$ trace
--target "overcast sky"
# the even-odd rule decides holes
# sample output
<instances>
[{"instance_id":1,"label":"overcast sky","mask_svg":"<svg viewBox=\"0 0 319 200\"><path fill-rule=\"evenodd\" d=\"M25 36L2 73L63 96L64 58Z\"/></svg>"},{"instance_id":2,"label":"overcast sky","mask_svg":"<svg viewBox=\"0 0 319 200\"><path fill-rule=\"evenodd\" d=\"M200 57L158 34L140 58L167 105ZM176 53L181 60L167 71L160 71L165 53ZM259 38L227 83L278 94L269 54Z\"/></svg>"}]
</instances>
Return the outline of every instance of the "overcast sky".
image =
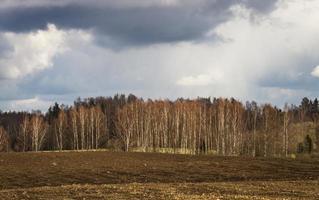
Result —
<instances>
[{"instance_id":1,"label":"overcast sky","mask_svg":"<svg viewBox=\"0 0 319 200\"><path fill-rule=\"evenodd\" d=\"M286 103L299 103L302 97L307 96L311 98L319 96L319 0L157 0L7 0L1 0L0 7L0 110L25 110L38 109L45 110L54 102L70 104L78 97L101 96L112 96L117 93L133 94L146 98L167 98L174 99L178 97L193 98L200 97L234 97L242 101L255 100L261 103L269 102L280 106Z\"/></svg>"}]
</instances>

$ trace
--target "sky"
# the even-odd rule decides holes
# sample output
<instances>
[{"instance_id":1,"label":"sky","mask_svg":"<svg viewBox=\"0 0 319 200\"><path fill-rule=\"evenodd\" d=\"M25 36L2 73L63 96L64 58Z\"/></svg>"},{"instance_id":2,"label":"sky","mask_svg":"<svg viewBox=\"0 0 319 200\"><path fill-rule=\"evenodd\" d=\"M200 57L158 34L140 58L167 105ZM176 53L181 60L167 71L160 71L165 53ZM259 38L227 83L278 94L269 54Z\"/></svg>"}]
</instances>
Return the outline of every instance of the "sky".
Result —
<instances>
[{"instance_id":1,"label":"sky","mask_svg":"<svg viewBox=\"0 0 319 200\"><path fill-rule=\"evenodd\" d=\"M55 102L70 104L78 97L112 96L117 93L132 94L145 98L167 99L206 97L233 97L241 101L254 100L260 103L270 103L280 106L287 102L298 104L304 96L311 98L319 96L318 84L319 80L319 0L134 0L1 0L0 7L0 110L45 110Z\"/></svg>"}]
</instances>

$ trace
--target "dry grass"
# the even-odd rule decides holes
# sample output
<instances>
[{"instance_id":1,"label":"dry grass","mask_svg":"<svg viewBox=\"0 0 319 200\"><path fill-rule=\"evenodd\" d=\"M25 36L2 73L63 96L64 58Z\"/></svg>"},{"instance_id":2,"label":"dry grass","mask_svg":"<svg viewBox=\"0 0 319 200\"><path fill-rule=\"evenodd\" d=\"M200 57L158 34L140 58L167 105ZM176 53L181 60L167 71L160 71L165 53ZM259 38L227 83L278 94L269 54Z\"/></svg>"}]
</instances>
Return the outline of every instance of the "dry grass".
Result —
<instances>
[{"instance_id":1,"label":"dry grass","mask_svg":"<svg viewBox=\"0 0 319 200\"><path fill-rule=\"evenodd\" d=\"M24 189L10 189L0 191L0 198L3 199L117 199L115 200L124 199L198 199L267 199L319 199L319 181L249 181L247 182L224 182L202 183L171 183L167 184L159 183L141 183L119 184L113 184L91 185L87 184L77 185L70 185L50 187L49 186Z\"/></svg>"}]
</instances>

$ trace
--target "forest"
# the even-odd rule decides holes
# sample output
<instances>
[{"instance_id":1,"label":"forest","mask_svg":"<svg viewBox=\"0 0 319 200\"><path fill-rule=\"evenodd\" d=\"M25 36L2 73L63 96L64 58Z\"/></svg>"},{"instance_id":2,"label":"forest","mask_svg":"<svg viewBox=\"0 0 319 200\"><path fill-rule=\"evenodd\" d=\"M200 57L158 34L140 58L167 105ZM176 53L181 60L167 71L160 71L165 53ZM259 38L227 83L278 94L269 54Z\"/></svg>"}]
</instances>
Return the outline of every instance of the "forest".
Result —
<instances>
[{"instance_id":1,"label":"forest","mask_svg":"<svg viewBox=\"0 0 319 200\"><path fill-rule=\"evenodd\" d=\"M303 98L299 106L286 104L282 109L270 104L264 104L258 105L255 101L243 103L235 99L217 98L178 99L174 101L168 100L144 100L131 94L127 95L116 95L112 97L101 97L82 99L78 98L71 107L54 103L45 114L39 111L25 112L0 112L0 151L11 152L79 150L107 149L117 151L159 152L189 154L206 154L226 156L277 157L286 157L297 154L309 154L318 152L319 140L319 104L317 99L311 100L307 98Z\"/></svg>"}]
</instances>

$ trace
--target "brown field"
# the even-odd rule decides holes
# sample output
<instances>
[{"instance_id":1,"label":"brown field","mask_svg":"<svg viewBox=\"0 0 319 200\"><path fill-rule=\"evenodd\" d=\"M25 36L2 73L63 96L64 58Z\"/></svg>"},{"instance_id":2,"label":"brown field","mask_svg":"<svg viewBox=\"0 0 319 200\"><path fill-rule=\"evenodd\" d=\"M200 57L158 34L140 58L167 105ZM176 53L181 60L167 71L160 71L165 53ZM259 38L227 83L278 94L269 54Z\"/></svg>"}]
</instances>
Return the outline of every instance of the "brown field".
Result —
<instances>
[{"instance_id":1,"label":"brown field","mask_svg":"<svg viewBox=\"0 0 319 200\"><path fill-rule=\"evenodd\" d=\"M49 153L14 153L0 154L0 199L137 199L319 199L319 158L290 159L231 157L199 156L164 154L142 153L100 152L53 152Z\"/></svg>"}]
</instances>

